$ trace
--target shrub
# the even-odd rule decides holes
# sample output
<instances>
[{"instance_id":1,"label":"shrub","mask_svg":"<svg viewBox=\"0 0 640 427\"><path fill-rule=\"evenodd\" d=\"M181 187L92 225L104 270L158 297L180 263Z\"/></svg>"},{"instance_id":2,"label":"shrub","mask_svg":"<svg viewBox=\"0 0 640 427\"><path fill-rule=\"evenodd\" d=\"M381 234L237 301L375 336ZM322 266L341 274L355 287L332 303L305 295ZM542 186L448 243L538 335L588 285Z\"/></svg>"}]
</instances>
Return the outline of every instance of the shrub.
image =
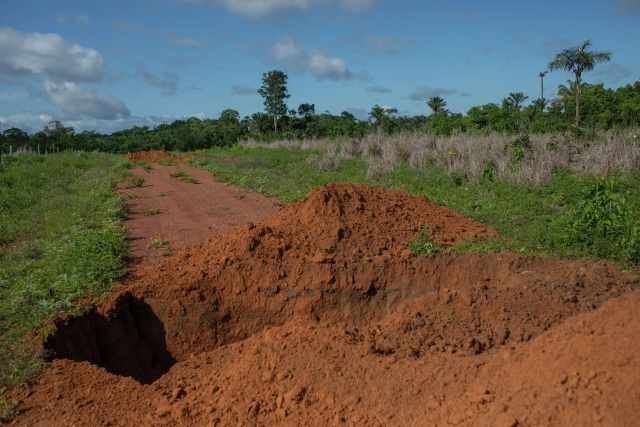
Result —
<instances>
[{"instance_id":1,"label":"shrub","mask_svg":"<svg viewBox=\"0 0 640 427\"><path fill-rule=\"evenodd\" d=\"M640 226L632 208L615 177L598 178L580 194L580 198L578 202L569 214L568 228L565 238L567 244L576 246L583 251L589 254L607 258L624 259L637 263L640 259Z\"/></svg>"}]
</instances>

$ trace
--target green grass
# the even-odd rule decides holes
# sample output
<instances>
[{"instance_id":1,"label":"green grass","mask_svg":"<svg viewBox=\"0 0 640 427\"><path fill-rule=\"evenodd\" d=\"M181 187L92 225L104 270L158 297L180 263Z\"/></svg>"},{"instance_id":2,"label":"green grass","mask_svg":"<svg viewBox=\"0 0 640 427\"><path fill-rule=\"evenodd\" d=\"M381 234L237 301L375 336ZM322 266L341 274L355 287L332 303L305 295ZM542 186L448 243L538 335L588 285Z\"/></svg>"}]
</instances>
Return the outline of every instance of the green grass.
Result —
<instances>
[{"instance_id":1,"label":"green grass","mask_svg":"<svg viewBox=\"0 0 640 427\"><path fill-rule=\"evenodd\" d=\"M115 186L125 175L126 166L120 157L104 154L65 153L43 156L21 156L11 159L0 168L0 389L24 382L37 373L42 363L31 338L27 340L25 333L31 330L30 337L42 338L47 332L47 320L62 313L77 311L76 300L89 296L97 296L111 289L112 283L124 273L124 257L126 253L126 234L121 222L125 213L123 200L114 192ZM4 402L0 408L6 408L8 404Z\"/></svg>"},{"instance_id":2,"label":"green grass","mask_svg":"<svg viewBox=\"0 0 640 427\"><path fill-rule=\"evenodd\" d=\"M175 165L175 161L170 159L162 159L157 162L159 165L166 166L171 166Z\"/></svg>"},{"instance_id":3,"label":"green grass","mask_svg":"<svg viewBox=\"0 0 640 427\"><path fill-rule=\"evenodd\" d=\"M319 186L333 182L353 182L366 183L366 168L363 162L356 160L343 160L336 171L322 171L310 164L307 159L317 153L276 149L248 148L240 146L234 146L229 148L214 149L199 153L200 157L189 161L192 165L204 168L220 179L233 184L253 190L285 202L291 202L301 199L310 191Z\"/></svg>"},{"instance_id":4,"label":"green grass","mask_svg":"<svg viewBox=\"0 0 640 427\"><path fill-rule=\"evenodd\" d=\"M452 250L470 252L507 250L525 254L604 258L625 263L637 263L640 259L632 257L640 252L640 187L640 175L622 175L615 178L616 196L625 199L627 225L623 227L605 227L599 238L585 243L570 232L581 223L581 210L589 193L600 181L595 177L583 177L561 171L547 184L538 188L487 179L472 181L450 175L434 164L419 170L403 164L377 179L368 180L366 176L367 164L361 160L342 160L336 170L324 171L314 166L307 160L318 153L297 150L236 147L218 148L199 152L192 164L206 169L219 179L288 202L299 200L315 187L332 182L356 182L404 190L413 195L423 196L494 227L503 237L482 242L461 244ZM626 234L636 233L635 242L630 240L626 243L607 242L614 238L621 242ZM609 221L603 217L602 222Z\"/></svg>"},{"instance_id":5,"label":"green grass","mask_svg":"<svg viewBox=\"0 0 640 427\"><path fill-rule=\"evenodd\" d=\"M191 176L187 173L183 171L178 171L171 173L171 177L173 177L183 182L195 184L198 184L199 182L198 180Z\"/></svg>"}]
</instances>

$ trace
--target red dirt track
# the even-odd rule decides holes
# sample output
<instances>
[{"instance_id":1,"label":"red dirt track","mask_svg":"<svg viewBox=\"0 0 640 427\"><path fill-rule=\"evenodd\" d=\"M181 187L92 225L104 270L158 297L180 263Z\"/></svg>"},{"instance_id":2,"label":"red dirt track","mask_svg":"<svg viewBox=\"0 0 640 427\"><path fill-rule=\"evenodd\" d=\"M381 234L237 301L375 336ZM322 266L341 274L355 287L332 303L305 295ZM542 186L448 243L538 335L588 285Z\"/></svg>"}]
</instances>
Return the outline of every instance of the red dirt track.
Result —
<instances>
[{"instance_id":1,"label":"red dirt track","mask_svg":"<svg viewBox=\"0 0 640 427\"><path fill-rule=\"evenodd\" d=\"M19 403L14 425L168 426L251 425L416 425L439 426L637 425L640 412L640 326L638 278L607 263L525 257L512 254L453 254L416 258L406 246L428 224L433 239L444 245L497 236L492 229L424 199L411 197L401 192L350 184L333 184L316 189L304 200L272 213L267 200L251 194L238 201L224 192L240 191L221 184L188 184L165 180L166 171L155 165L144 193L150 194L167 185L167 204L183 185L191 185L192 196L178 200L183 210L197 209L190 203L219 208L228 202L236 213L261 205L264 210L253 210L254 218L237 216L238 227L226 232L233 224L217 224L217 213L208 216L199 233L170 233L181 247L168 257L151 257L133 267L126 284L103 305L87 315L56 321L57 330L44 345L54 361L34 384L13 391ZM137 229L149 238L152 225ZM200 198L198 190L215 192Z\"/></svg>"}]
</instances>

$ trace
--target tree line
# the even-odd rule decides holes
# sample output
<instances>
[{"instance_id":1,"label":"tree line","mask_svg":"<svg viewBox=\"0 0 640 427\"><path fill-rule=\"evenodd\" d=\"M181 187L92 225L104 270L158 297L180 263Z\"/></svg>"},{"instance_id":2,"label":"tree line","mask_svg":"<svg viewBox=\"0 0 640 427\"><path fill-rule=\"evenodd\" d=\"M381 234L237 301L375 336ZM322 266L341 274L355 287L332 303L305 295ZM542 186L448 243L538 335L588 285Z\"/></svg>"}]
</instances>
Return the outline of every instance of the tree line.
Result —
<instances>
[{"instance_id":1,"label":"tree line","mask_svg":"<svg viewBox=\"0 0 640 427\"><path fill-rule=\"evenodd\" d=\"M4 153L26 150L43 153L65 150L103 151L117 153L154 149L186 151L233 144L248 139L267 141L279 139L328 138L359 138L371 132L391 134L403 132L423 132L443 136L464 132L539 133L573 131L577 134L592 131L618 129L640 126L640 81L614 89L605 88L603 84L592 84L584 81L584 73L591 71L597 64L611 60L611 53L591 51L591 42L587 40L577 47L566 49L556 55L550 63L547 70L539 74L542 80L549 71L564 70L573 73L574 79L558 87L556 96L550 102L542 95L532 100L522 92L509 93L500 103L490 103L470 108L465 114L449 112L445 98L435 96L425 100L425 115L400 116L396 109L373 106L367 119L359 119L347 110L338 115L327 112L318 113L313 103L302 103L295 109L287 107L286 101L290 97L287 86L288 76L284 71L273 70L263 74L261 88L257 91L264 99L265 111L242 117L237 111L230 109L224 110L217 119L205 119L191 118L160 125L152 129L145 127L135 127L108 135L85 131L78 133L56 121L50 123L41 131L30 135L20 129L12 128L0 133L0 153Z\"/></svg>"}]
</instances>

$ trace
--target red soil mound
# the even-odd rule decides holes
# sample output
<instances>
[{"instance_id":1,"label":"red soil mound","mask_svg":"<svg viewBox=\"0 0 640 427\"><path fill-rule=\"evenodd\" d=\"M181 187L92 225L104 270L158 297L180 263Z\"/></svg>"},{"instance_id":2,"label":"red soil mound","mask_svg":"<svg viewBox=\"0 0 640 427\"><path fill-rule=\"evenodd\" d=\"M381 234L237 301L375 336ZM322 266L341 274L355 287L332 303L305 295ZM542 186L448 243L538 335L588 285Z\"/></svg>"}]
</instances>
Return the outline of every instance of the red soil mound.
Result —
<instances>
[{"instance_id":1,"label":"red soil mound","mask_svg":"<svg viewBox=\"0 0 640 427\"><path fill-rule=\"evenodd\" d=\"M157 162L161 160L169 160L178 161L182 160L182 156L177 155L166 151L158 150L151 150L149 151L136 152L128 153L127 158L131 161L136 161Z\"/></svg>"},{"instance_id":2,"label":"red soil mound","mask_svg":"<svg viewBox=\"0 0 640 427\"><path fill-rule=\"evenodd\" d=\"M138 267L130 284L109 303L90 314L57 322L58 330L45 344L55 361L36 385L17 391L20 413L15 423L58 425L294 425L359 424L380 425L567 425L583 424L632 425L640 381L640 317L632 309L640 300L638 293L623 295L637 288L637 279L605 263L526 258L510 254L458 255L415 257L405 248L424 224L429 226L433 238L445 245L494 236L495 231L427 201L398 192L346 184L321 187L299 203L284 208L264 223L246 227L201 245L183 250L155 265Z\"/></svg>"}]
</instances>

